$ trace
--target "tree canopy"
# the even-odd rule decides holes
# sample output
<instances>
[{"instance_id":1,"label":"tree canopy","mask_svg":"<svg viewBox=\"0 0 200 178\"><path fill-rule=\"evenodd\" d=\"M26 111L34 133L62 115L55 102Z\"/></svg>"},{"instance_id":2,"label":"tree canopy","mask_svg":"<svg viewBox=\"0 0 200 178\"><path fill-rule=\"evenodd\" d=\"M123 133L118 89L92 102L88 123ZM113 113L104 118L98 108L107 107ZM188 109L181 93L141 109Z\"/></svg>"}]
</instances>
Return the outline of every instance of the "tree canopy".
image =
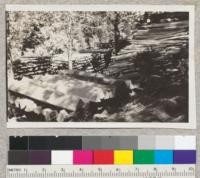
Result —
<instances>
[{"instance_id":1,"label":"tree canopy","mask_svg":"<svg viewBox=\"0 0 200 178\"><path fill-rule=\"evenodd\" d=\"M134 28L135 21L140 14L135 12L106 12L102 11L96 12L77 12L79 11L71 12L56 11L46 12L30 12L21 11L17 12L7 12L7 41L8 45L11 49L9 57L13 59L17 57L14 56L19 56L29 52L36 54L43 55L52 55L72 51L76 51L80 49L95 47L95 43L102 42L110 42L112 41L118 43L119 37L120 39L120 34L126 34L130 33L132 28Z\"/></svg>"}]
</instances>

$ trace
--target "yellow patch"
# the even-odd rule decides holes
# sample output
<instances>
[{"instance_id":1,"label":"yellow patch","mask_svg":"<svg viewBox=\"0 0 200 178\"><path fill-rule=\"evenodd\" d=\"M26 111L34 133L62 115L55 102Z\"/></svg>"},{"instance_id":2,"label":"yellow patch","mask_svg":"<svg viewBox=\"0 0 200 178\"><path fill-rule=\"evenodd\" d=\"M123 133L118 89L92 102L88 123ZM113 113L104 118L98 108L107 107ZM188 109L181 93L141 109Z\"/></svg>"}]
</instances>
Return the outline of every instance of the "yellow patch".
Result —
<instances>
[{"instance_id":1,"label":"yellow patch","mask_svg":"<svg viewBox=\"0 0 200 178\"><path fill-rule=\"evenodd\" d=\"M114 164L133 164L133 150L115 150L114 153Z\"/></svg>"}]
</instances>

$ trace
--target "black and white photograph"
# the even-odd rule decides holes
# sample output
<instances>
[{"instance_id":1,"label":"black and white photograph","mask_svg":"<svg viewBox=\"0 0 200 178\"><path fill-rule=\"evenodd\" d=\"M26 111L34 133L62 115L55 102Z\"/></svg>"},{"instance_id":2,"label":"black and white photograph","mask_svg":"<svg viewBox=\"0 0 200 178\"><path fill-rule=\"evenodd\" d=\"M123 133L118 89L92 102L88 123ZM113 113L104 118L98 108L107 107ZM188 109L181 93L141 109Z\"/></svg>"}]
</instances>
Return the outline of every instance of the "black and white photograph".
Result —
<instances>
[{"instance_id":1,"label":"black and white photograph","mask_svg":"<svg viewBox=\"0 0 200 178\"><path fill-rule=\"evenodd\" d=\"M194 68L194 7L174 5L166 6L153 5L149 6L135 5L6 5L6 53L7 97L7 126L11 128L32 127L36 128L43 127L104 128L194 128L196 122Z\"/></svg>"}]
</instances>

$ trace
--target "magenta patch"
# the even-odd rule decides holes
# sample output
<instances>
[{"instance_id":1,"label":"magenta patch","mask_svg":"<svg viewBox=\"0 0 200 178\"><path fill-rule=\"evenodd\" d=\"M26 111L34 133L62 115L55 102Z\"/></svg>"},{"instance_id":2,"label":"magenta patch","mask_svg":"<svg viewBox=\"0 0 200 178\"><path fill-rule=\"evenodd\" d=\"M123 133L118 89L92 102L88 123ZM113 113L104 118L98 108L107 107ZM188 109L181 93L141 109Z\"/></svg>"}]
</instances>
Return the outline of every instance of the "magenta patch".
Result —
<instances>
[{"instance_id":1,"label":"magenta patch","mask_svg":"<svg viewBox=\"0 0 200 178\"><path fill-rule=\"evenodd\" d=\"M77 150L73 151L73 163L76 164L92 164L93 162L93 152L88 150Z\"/></svg>"}]
</instances>

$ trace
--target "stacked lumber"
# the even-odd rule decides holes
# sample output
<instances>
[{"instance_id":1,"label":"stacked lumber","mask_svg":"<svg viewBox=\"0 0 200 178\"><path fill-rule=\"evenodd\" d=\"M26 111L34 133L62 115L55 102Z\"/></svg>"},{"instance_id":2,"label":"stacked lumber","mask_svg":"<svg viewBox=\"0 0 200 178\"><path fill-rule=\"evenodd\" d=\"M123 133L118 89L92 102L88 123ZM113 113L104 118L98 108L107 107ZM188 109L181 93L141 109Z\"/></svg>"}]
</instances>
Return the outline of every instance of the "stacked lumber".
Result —
<instances>
[{"instance_id":1,"label":"stacked lumber","mask_svg":"<svg viewBox=\"0 0 200 178\"><path fill-rule=\"evenodd\" d=\"M48 72L49 72L51 65L51 57L47 56L42 56L44 57L22 57L19 59L13 62L13 66L14 78L16 79L20 79L20 81L23 77L24 76L30 77L30 78L35 75L39 75L46 74Z\"/></svg>"},{"instance_id":2,"label":"stacked lumber","mask_svg":"<svg viewBox=\"0 0 200 178\"><path fill-rule=\"evenodd\" d=\"M91 63L92 58L90 53L88 56L84 56L79 58L75 58L75 60L73 60L73 68L76 70L84 70L90 72L94 71L93 70Z\"/></svg>"},{"instance_id":3,"label":"stacked lumber","mask_svg":"<svg viewBox=\"0 0 200 178\"><path fill-rule=\"evenodd\" d=\"M31 78L36 75L53 74L57 74L58 72L59 71L64 70L68 70L68 60L60 59L59 60L59 56L52 57L48 56L36 56L32 57L22 57L19 59L13 62L13 68L14 78L20 80L25 76ZM72 59L73 67L74 70L90 72L100 72L106 68L107 68L111 59L111 50L103 49L99 50L95 50L83 51L80 53L76 53L72 55Z\"/></svg>"},{"instance_id":4,"label":"stacked lumber","mask_svg":"<svg viewBox=\"0 0 200 178\"><path fill-rule=\"evenodd\" d=\"M74 61L73 59L73 68L76 70L88 72L100 72L104 70L108 66L111 59L111 52L113 51L106 49L100 49L96 50L82 50L80 55L83 54L88 54L88 56L83 55L85 56L78 58L77 57Z\"/></svg>"},{"instance_id":5,"label":"stacked lumber","mask_svg":"<svg viewBox=\"0 0 200 178\"><path fill-rule=\"evenodd\" d=\"M67 70L69 68L68 65L68 61L58 60L52 60L50 73L53 74L58 73L58 71L63 70Z\"/></svg>"}]
</instances>

